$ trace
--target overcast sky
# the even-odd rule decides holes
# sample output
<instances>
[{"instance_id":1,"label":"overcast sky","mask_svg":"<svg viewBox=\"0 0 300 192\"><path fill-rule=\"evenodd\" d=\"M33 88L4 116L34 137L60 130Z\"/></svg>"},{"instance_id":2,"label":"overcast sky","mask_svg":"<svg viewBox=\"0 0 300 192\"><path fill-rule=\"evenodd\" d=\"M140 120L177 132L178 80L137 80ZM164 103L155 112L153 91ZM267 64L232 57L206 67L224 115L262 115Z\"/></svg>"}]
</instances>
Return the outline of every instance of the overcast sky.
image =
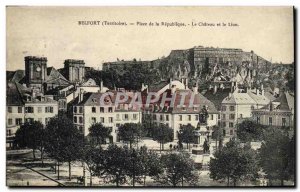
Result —
<instances>
[{"instance_id":1,"label":"overcast sky","mask_svg":"<svg viewBox=\"0 0 300 192\"><path fill-rule=\"evenodd\" d=\"M229 7L225 8L215 7L131 7L115 8L99 7L68 7L8 7L7 12L7 70L24 69L24 56L30 55L35 56L44 56L48 58L48 65L57 68L61 68L65 59L84 59L87 66L99 68L103 62L119 59L129 60L133 59L152 60L169 54L172 49L185 49L200 45L227 48L240 48L246 51L253 51L268 60L272 58L272 62L279 62L290 63L294 61L293 16L293 7ZM77 22L83 20L118 21L130 23L143 22L183 22L187 24L202 22L212 23L225 22L239 23L239 27L166 27L114 26L80 26Z\"/></svg>"}]
</instances>

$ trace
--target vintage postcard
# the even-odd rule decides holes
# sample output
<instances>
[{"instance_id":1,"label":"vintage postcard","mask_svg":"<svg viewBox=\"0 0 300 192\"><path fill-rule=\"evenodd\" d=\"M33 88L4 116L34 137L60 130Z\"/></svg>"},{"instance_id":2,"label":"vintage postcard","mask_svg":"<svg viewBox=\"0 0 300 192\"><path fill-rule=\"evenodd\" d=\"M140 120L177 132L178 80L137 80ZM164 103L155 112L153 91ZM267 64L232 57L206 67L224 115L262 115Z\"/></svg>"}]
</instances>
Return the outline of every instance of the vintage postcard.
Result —
<instances>
[{"instance_id":1,"label":"vintage postcard","mask_svg":"<svg viewBox=\"0 0 300 192\"><path fill-rule=\"evenodd\" d=\"M6 55L6 184L10 187L48 186L53 187L244 187L295 187L295 93L294 32L294 7L64 7L6 6Z\"/></svg>"}]
</instances>

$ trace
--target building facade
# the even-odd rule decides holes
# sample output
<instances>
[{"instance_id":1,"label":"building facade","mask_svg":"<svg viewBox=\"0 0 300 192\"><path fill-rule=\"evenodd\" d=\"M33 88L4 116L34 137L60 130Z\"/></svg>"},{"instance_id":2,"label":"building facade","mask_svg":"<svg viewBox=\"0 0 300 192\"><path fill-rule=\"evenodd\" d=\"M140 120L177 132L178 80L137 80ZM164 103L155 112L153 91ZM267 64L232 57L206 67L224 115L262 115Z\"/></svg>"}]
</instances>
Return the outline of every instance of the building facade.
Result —
<instances>
[{"instance_id":1,"label":"building facade","mask_svg":"<svg viewBox=\"0 0 300 192\"><path fill-rule=\"evenodd\" d=\"M240 123L246 119L252 118L252 110L259 109L265 106L270 102L269 98L265 96L264 90L262 89L248 90L250 89L243 90L239 89L235 89L233 93L230 92L228 96L223 100L221 104L220 125L223 129L225 136L229 138L236 136L236 124Z\"/></svg>"},{"instance_id":2,"label":"building facade","mask_svg":"<svg viewBox=\"0 0 300 192\"><path fill-rule=\"evenodd\" d=\"M97 92L99 93L85 93L81 92L78 98L75 102L79 103L73 105L73 122L78 128L85 136L89 135L89 128L95 123L102 123L103 125L112 129L111 135L110 142L114 142L119 141L118 132L118 127L126 123L141 123L142 117L141 110L127 103L122 103L117 106L116 107L114 102L115 96L114 94L110 95L103 96L106 93ZM104 103L100 103L102 96L103 98Z\"/></svg>"},{"instance_id":3,"label":"building facade","mask_svg":"<svg viewBox=\"0 0 300 192\"><path fill-rule=\"evenodd\" d=\"M253 110L252 113L253 120L260 124L268 126L279 127L286 127L290 128L290 129L294 127L294 98L290 93L286 92L281 94L278 98L270 102L269 103L269 104L262 108Z\"/></svg>"}]
</instances>

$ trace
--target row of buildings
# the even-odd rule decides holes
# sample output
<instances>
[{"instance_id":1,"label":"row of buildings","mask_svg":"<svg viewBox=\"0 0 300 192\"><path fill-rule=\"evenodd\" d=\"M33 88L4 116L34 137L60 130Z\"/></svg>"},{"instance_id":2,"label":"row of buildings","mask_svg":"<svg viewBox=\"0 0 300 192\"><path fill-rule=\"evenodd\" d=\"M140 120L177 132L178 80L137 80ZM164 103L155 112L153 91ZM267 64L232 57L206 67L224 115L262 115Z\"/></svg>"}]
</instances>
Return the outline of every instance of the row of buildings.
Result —
<instances>
[{"instance_id":1,"label":"row of buildings","mask_svg":"<svg viewBox=\"0 0 300 192\"><path fill-rule=\"evenodd\" d=\"M47 67L47 57L25 57L25 72L16 71L8 73L7 86L7 113L6 118L7 146L12 148L12 140L17 129L25 122L39 121L45 125L53 117L60 111L67 112L77 127L86 137L89 133L89 127L93 124L99 122L112 129L112 136L110 142L118 142L118 127L125 123L141 123L145 116L150 117L152 123L158 124L165 124L174 129L174 136L176 140L180 126L190 124L204 131L207 140L212 133L212 127L217 125L223 129L225 138L230 138L236 136L236 124L246 119L252 119L264 125L293 127L294 122L294 97L286 91L276 98L262 87L254 89L240 87L233 81L229 86L225 87L219 84L204 93L200 92L197 83L189 88L186 79L163 81L157 84L142 86L142 90L134 92L123 90L110 90L102 85L97 85L93 79L85 79L85 63L81 60L73 60L69 59L64 62L64 68L56 70L52 67ZM130 98L125 102L116 104L118 91L124 92ZM142 106L132 105L131 101L138 92L142 98ZM159 99L145 105L148 94L153 92ZM104 96L105 105L99 101ZM174 95L175 99L171 106L171 99ZM112 94L106 94L109 90Z\"/></svg>"}]
</instances>

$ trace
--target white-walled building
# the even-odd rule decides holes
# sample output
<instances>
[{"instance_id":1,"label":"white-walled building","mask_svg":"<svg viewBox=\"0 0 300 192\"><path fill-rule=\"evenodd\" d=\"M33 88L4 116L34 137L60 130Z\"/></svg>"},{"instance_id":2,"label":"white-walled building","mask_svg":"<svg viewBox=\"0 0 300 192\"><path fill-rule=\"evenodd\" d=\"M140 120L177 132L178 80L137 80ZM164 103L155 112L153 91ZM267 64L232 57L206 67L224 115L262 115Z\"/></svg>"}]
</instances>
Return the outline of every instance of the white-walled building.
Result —
<instances>
[{"instance_id":1,"label":"white-walled building","mask_svg":"<svg viewBox=\"0 0 300 192\"><path fill-rule=\"evenodd\" d=\"M85 93L84 95L82 92L76 100L78 104L73 104L73 122L86 137L89 133L89 127L95 123L101 122L103 125L112 129L112 138L110 138L110 142L117 142L117 137L118 127L123 124L128 123L141 123L142 116L141 115L141 110L127 103L122 103L115 107L115 96L113 92L112 95L108 95L103 96L105 93ZM102 95L104 102L102 105L100 101Z\"/></svg>"},{"instance_id":2,"label":"white-walled building","mask_svg":"<svg viewBox=\"0 0 300 192\"><path fill-rule=\"evenodd\" d=\"M272 101L267 105L259 109L256 109L252 111L252 116L253 120L260 124L269 126L282 127L290 127L290 128L294 127L294 112L295 108L294 101L294 96L293 96L287 92L281 94L278 98Z\"/></svg>"},{"instance_id":3,"label":"white-walled building","mask_svg":"<svg viewBox=\"0 0 300 192\"><path fill-rule=\"evenodd\" d=\"M246 119L252 118L252 111L255 109L259 109L267 105L270 101L269 97L266 96L262 86L262 89L249 90L245 90L235 89L233 93L229 93L229 94L222 102L221 107L220 122L220 126L224 129L226 138L236 136L236 125Z\"/></svg>"},{"instance_id":4,"label":"white-walled building","mask_svg":"<svg viewBox=\"0 0 300 192\"><path fill-rule=\"evenodd\" d=\"M12 147L12 142L16 132L19 127L26 122L30 122L37 121L41 122L45 126L49 120L53 117L58 114L58 102L50 98L46 97L40 93L36 93L32 90L25 87L18 83L8 83L7 91L6 118L7 145L7 147Z\"/></svg>"}]
</instances>

